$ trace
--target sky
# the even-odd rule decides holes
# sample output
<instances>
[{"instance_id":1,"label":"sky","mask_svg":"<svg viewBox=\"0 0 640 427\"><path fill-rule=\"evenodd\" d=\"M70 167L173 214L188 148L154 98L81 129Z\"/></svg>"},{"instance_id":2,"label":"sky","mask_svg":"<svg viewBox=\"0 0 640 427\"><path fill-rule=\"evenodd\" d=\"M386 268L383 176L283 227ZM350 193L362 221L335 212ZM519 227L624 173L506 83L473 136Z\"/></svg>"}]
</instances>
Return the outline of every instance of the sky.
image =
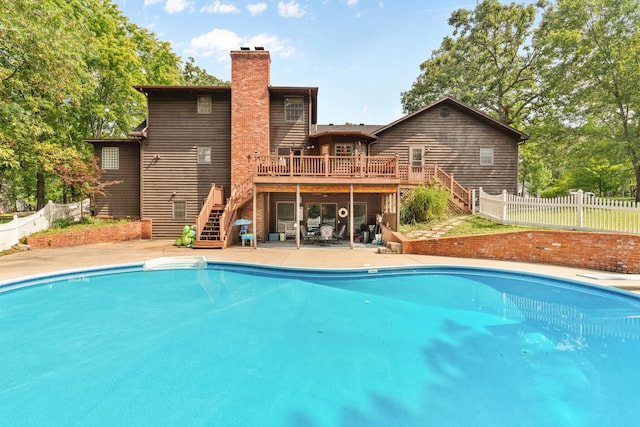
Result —
<instances>
[{"instance_id":1,"label":"sky","mask_svg":"<svg viewBox=\"0 0 640 427\"><path fill-rule=\"evenodd\" d=\"M362 123L372 125L386 125L402 117L401 93L410 89L420 72L419 67L454 29L446 23L452 12L460 8L474 9L476 0L196 0L115 0L123 13L132 22L153 32L159 40L171 42L174 52L184 59L193 57L196 65L222 80L230 80L230 51L245 47L262 46L271 53L271 86L318 87L318 124Z\"/></svg>"}]
</instances>

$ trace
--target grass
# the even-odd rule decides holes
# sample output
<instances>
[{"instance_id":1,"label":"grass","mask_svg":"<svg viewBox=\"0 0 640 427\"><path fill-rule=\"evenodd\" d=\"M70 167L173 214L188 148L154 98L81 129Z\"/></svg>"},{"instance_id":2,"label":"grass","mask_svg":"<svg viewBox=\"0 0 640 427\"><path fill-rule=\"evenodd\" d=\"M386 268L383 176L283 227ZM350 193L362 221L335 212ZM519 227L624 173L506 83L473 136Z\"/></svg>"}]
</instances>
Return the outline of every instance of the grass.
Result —
<instances>
[{"instance_id":1,"label":"grass","mask_svg":"<svg viewBox=\"0 0 640 427\"><path fill-rule=\"evenodd\" d=\"M536 227L528 227L503 224L475 215L469 217L444 235L450 237L455 236L488 234L518 231L536 229Z\"/></svg>"},{"instance_id":2,"label":"grass","mask_svg":"<svg viewBox=\"0 0 640 427\"><path fill-rule=\"evenodd\" d=\"M98 218L89 216L85 216L78 222L74 222L70 220L55 222L49 229L32 234L32 236L54 234L67 231L82 229L102 227L103 226L130 222L130 219L126 218L122 219L114 219Z\"/></svg>"},{"instance_id":3,"label":"grass","mask_svg":"<svg viewBox=\"0 0 640 427\"><path fill-rule=\"evenodd\" d=\"M446 237L489 234L537 229L537 227L530 227L509 225L486 219L477 215L467 216L451 215L447 215L427 223L403 224L400 227L400 232L407 236L411 233L416 231L432 229L444 223L451 225L451 221L458 218L463 219L458 225L453 225L453 228L443 235Z\"/></svg>"}]
</instances>

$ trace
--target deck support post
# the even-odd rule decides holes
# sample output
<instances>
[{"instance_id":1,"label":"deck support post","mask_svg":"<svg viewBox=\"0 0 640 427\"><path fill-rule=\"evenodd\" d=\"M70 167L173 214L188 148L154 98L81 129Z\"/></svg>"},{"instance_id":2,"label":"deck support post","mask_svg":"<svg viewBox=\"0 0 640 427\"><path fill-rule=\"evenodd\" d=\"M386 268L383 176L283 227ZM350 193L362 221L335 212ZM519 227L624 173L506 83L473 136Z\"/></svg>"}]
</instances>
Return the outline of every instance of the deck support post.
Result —
<instances>
[{"instance_id":1,"label":"deck support post","mask_svg":"<svg viewBox=\"0 0 640 427\"><path fill-rule=\"evenodd\" d=\"M257 242L258 238L257 229L257 202L256 185L257 184L253 183L253 193L252 197L253 207L252 205L253 210L252 214L253 228L254 237L252 240L253 245L254 249L257 249Z\"/></svg>"},{"instance_id":2,"label":"deck support post","mask_svg":"<svg viewBox=\"0 0 640 427\"><path fill-rule=\"evenodd\" d=\"M301 220L299 213L300 213L301 198L300 191L300 184L296 184L296 199L294 215L295 221L294 227L296 235L296 248L300 250L300 231L299 231Z\"/></svg>"},{"instance_id":3,"label":"deck support post","mask_svg":"<svg viewBox=\"0 0 640 427\"><path fill-rule=\"evenodd\" d=\"M349 224L350 248L354 250L354 243L353 232L354 220L353 215L354 203L353 184L350 184L350 190L349 213Z\"/></svg>"}]
</instances>

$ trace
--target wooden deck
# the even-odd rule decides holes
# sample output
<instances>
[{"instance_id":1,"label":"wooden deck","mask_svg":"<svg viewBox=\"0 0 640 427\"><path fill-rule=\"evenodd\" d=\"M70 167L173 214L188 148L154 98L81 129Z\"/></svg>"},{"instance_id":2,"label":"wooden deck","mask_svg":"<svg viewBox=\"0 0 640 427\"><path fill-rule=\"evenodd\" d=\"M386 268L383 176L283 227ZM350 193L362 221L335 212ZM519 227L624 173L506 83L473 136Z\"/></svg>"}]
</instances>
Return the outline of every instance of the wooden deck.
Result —
<instances>
[{"instance_id":1,"label":"wooden deck","mask_svg":"<svg viewBox=\"0 0 640 427\"><path fill-rule=\"evenodd\" d=\"M400 164L397 157L371 156L360 155L354 156L296 156L292 154L288 156L262 156L256 159L256 166L254 178L254 183L265 186L269 184L278 185L332 185L336 186L353 184L370 185L376 185L387 188L394 185L402 185L411 186L429 184L435 181L448 188L452 195L452 200L463 210L470 210L471 198L470 191L458 183L451 174L447 173L435 164L428 164L421 166L412 166L404 164Z\"/></svg>"}]
</instances>

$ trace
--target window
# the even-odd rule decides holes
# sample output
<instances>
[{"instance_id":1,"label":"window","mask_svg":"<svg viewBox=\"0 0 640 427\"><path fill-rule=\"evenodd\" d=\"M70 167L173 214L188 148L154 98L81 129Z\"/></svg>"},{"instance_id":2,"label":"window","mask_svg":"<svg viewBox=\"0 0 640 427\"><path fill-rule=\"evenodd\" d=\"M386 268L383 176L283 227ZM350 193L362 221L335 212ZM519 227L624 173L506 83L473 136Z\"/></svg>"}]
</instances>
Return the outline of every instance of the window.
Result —
<instances>
[{"instance_id":1,"label":"window","mask_svg":"<svg viewBox=\"0 0 640 427\"><path fill-rule=\"evenodd\" d=\"M197 146L197 163L200 164L211 164L211 146Z\"/></svg>"},{"instance_id":2,"label":"window","mask_svg":"<svg viewBox=\"0 0 640 427\"><path fill-rule=\"evenodd\" d=\"M102 147L101 165L102 169L107 170L119 170L119 147Z\"/></svg>"},{"instance_id":3,"label":"window","mask_svg":"<svg viewBox=\"0 0 640 427\"><path fill-rule=\"evenodd\" d=\"M184 201L173 201L173 207L172 218L175 220L185 220L186 218L186 202Z\"/></svg>"},{"instance_id":4,"label":"window","mask_svg":"<svg viewBox=\"0 0 640 427\"><path fill-rule=\"evenodd\" d=\"M493 165L494 163L494 151L493 147L489 147L487 148L480 148L480 165Z\"/></svg>"},{"instance_id":5,"label":"window","mask_svg":"<svg viewBox=\"0 0 640 427\"><path fill-rule=\"evenodd\" d=\"M411 157L410 161L412 166L417 166L415 167L423 166L423 152L422 148L411 148Z\"/></svg>"},{"instance_id":6,"label":"window","mask_svg":"<svg viewBox=\"0 0 640 427\"><path fill-rule=\"evenodd\" d=\"M351 144L336 144L334 148L334 152L336 156L352 156L353 154L353 145Z\"/></svg>"},{"instance_id":7,"label":"window","mask_svg":"<svg viewBox=\"0 0 640 427\"><path fill-rule=\"evenodd\" d=\"M304 106L303 97L285 97L285 122L294 122L303 119Z\"/></svg>"},{"instance_id":8,"label":"window","mask_svg":"<svg viewBox=\"0 0 640 427\"><path fill-rule=\"evenodd\" d=\"M198 96L197 101L197 110L198 114L211 114L212 112L212 103L211 96Z\"/></svg>"}]
</instances>

